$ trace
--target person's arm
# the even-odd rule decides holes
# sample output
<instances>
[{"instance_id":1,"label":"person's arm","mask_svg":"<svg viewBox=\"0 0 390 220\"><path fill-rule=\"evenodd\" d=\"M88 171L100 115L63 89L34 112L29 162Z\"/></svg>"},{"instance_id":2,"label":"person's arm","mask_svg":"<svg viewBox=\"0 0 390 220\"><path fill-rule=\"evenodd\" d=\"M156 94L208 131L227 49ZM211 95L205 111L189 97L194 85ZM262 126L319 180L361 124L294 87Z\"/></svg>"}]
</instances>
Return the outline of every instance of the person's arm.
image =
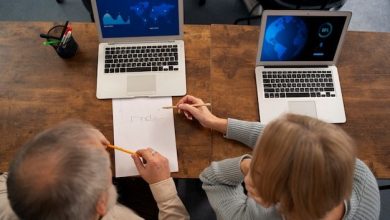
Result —
<instances>
[{"instance_id":1,"label":"person's arm","mask_svg":"<svg viewBox=\"0 0 390 220\"><path fill-rule=\"evenodd\" d=\"M174 182L172 178L167 179L150 185L150 188L159 208L159 219L189 219L189 215L184 205L178 196Z\"/></svg>"},{"instance_id":2,"label":"person's arm","mask_svg":"<svg viewBox=\"0 0 390 220\"><path fill-rule=\"evenodd\" d=\"M167 159L157 152L153 150L149 148L137 151L137 155L132 155L135 165L141 176L145 181L149 183L151 190L156 201L159 209L159 219L189 219L189 215L184 205L178 196L175 185L172 178L170 176L170 171L168 161ZM143 163L140 158L141 156L144 161Z\"/></svg>"},{"instance_id":3,"label":"person's arm","mask_svg":"<svg viewBox=\"0 0 390 220\"><path fill-rule=\"evenodd\" d=\"M7 181L8 173L2 173L4 174L0 175L0 219L15 220L17 220L18 219L16 215L13 211L10 205L8 198L6 182Z\"/></svg>"},{"instance_id":4,"label":"person's arm","mask_svg":"<svg viewBox=\"0 0 390 220\"><path fill-rule=\"evenodd\" d=\"M101 220L119 220L124 219L139 220L143 220L143 218L139 216L132 210L118 203L116 204L115 204Z\"/></svg>"},{"instance_id":5,"label":"person's arm","mask_svg":"<svg viewBox=\"0 0 390 220\"><path fill-rule=\"evenodd\" d=\"M229 118L228 121L227 131L225 136L226 138L235 140L240 142L252 148L254 148L258 139L259 136L261 135L264 128L264 125L259 122L251 122L234 119Z\"/></svg>"},{"instance_id":6,"label":"person's arm","mask_svg":"<svg viewBox=\"0 0 390 220\"><path fill-rule=\"evenodd\" d=\"M346 214L346 219L353 219L357 218L362 219L379 219L380 211L380 195L377 182L374 176L371 171L363 161L356 159L354 179L353 186L352 194L349 203L350 207Z\"/></svg>"},{"instance_id":7,"label":"person's arm","mask_svg":"<svg viewBox=\"0 0 390 220\"><path fill-rule=\"evenodd\" d=\"M208 108L204 106L200 107L194 107L190 105L195 104L205 104L201 99L194 97L190 95L187 95L180 100L177 104L179 112L183 112L187 119L193 120L193 118L197 119L202 126L218 131L227 135L224 137L231 139L236 140L252 148L255 146L256 142L264 127L260 122L250 122L232 119L223 119L216 116L211 113Z\"/></svg>"},{"instance_id":8,"label":"person's arm","mask_svg":"<svg viewBox=\"0 0 390 220\"><path fill-rule=\"evenodd\" d=\"M242 185L244 177L240 167L241 161L245 158L250 156L245 154L244 156L235 158L227 159L217 162L211 162L213 163L200 174L200 179L203 183L202 187L205 191L212 207L216 213L218 219L271 219L281 219L281 217L274 206L269 208L265 208L259 205L251 198L244 194L244 189Z\"/></svg>"}]
</instances>

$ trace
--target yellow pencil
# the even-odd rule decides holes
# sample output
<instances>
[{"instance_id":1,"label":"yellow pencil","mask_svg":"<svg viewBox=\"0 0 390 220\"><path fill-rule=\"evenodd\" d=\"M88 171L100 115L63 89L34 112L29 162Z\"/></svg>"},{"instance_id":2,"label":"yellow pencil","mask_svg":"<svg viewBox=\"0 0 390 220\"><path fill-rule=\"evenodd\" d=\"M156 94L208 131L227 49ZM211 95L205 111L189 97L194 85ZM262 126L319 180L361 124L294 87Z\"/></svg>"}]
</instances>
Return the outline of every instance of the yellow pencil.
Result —
<instances>
[{"instance_id":1,"label":"yellow pencil","mask_svg":"<svg viewBox=\"0 0 390 220\"><path fill-rule=\"evenodd\" d=\"M127 150L123 148L113 145L108 144L107 147L108 147L121 151L129 154L133 154L137 155L137 153L133 151L129 150Z\"/></svg>"},{"instance_id":2,"label":"yellow pencil","mask_svg":"<svg viewBox=\"0 0 390 220\"><path fill-rule=\"evenodd\" d=\"M204 104L193 104L190 106L196 107L207 106L211 106L211 103L206 103ZM165 109L174 109L179 107L176 106L166 106L161 108Z\"/></svg>"}]
</instances>

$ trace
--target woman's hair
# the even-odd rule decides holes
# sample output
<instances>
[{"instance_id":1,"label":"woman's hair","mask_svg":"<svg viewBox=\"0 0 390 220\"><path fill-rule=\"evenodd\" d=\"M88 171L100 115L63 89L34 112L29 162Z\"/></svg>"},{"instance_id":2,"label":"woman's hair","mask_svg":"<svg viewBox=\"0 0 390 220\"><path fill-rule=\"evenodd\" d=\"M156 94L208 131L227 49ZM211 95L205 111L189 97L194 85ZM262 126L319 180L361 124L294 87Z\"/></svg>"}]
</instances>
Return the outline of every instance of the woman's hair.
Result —
<instances>
[{"instance_id":1,"label":"woman's hair","mask_svg":"<svg viewBox=\"0 0 390 220\"><path fill-rule=\"evenodd\" d=\"M257 192L264 202L272 204L279 204L280 212L289 218L296 219L319 219L323 217L351 194L355 161L355 153L353 140L338 126L326 123L310 117L288 114L273 121L265 127L263 134L259 139L254 150L250 174Z\"/></svg>"}]
</instances>

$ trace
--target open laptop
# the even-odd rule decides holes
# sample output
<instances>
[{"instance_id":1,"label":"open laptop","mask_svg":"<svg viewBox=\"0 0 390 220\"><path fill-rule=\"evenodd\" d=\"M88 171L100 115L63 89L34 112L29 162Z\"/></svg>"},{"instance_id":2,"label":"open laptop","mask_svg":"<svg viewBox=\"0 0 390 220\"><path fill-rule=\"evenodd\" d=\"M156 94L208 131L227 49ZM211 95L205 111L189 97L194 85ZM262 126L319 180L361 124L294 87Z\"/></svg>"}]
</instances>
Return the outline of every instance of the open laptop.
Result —
<instances>
[{"instance_id":1,"label":"open laptop","mask_svg":"<svg viewBox=\"0 0 390 220\"><path fill-rule=\"evenodd\" d=\"M185 57L183 37L183 0L92 0L93 12L100 40L98 57L97 80L97 90L96 95L98 99L167 96L178 96L185 95L186 91Z\"/></svg>"},{"instance_id":2,"label":"open laptop","mask_svg":"<svg viewBox=\"0 0 390 220\"><path fill-rule=\"evenodd\" d=\"M351 16L351 12L329 11L290 11L286 10L280 11L267 10L263 12L259 41L259 46L255 69L260 117L261 122L267 123L284 113L292 113L311 116L332 123L345 123L346 119L341 90L336 64Z\"/></svg>"}]
</instances>

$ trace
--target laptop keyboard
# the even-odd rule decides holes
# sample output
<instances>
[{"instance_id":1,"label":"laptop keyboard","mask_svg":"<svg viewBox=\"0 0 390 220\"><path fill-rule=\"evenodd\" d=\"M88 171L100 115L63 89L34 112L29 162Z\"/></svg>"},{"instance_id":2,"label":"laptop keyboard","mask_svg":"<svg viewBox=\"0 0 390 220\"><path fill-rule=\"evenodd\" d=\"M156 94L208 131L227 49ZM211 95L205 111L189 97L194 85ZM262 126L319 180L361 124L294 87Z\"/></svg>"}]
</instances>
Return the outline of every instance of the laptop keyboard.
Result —
<instances>
[{"instance_id":1,"label":"laptop keyboard","mask_svg":"<svg viewBox=\"0 0 390 220\"><path fill-rule=\"evenodd\" d=\"M335 92L333 80L331 71L263 71L262 73L265 98L269 98L312 97L335 97Z\"/></svg>"},{"instance_id":2,"label":"laptop keyboard","mask_svg":"<svg viewBox=\"0 0 390 220\"><path fill-rule=\"evenodd\" d=\"M134 72L157 71L179 71L178 62L178 50L177 45L168 44L170 45L139 46L114 46L105 48L105 64L104 73L123 73Z\"/></svg>"}]
</instances>

